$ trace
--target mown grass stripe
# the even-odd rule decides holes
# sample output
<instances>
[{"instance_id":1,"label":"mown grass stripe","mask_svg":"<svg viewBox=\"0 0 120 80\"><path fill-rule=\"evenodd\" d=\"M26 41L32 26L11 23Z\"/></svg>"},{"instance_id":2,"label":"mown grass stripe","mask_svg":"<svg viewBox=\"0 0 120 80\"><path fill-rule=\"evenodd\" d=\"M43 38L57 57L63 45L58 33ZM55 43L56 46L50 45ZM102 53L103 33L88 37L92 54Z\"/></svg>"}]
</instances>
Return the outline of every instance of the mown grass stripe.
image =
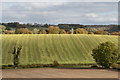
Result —
<instances>
[{"instance_id":1,"label":"mown grass stripe","mask_svg":"<svg viewBox=\"0 0 120 80\"><path fill-rule=\"evenodd\" d=\"M23 48L20 55L20 64L24 65L29 64L49 64L53 63L54 60L58 61L61 64L68 64L89 63L95 63L91 55L92 51L92 49L96 48L100 43L108 41L114 42L118 47L118 38L117 36L105 35L95 35L77 34L13 34L9 35L5 34L7 35L2 35L2 44L3 42L2 49L2 61L4 65L8 65L13 63L12 61L13 57L11 53L10 55L8 52L13 49L15 43L16 41L18 45L21 44Z\"/></svg>"}]
</instances>

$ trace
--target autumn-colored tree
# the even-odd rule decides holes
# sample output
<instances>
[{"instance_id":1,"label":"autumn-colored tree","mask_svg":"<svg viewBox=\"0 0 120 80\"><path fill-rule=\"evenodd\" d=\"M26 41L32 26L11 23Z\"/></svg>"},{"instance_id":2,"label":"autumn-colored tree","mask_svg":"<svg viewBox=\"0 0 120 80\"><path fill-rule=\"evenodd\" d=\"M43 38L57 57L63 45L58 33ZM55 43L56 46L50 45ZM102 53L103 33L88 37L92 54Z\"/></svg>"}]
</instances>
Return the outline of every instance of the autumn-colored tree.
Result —
<instances>
[{"instance_id":1,"label":"autumn-colored tree","mask_svg":"<svg viewBox=\"0 0 120 80\"><path fill-rule=\"evenodd\" d=\"M120 35L120 32L112 32L111 35Z\"/></svg>"},{"instance_id":2,"label":"autumn-colored tree","mask_svg":"<svg viewBox=\"0 0 120 80\"><path fill-rule=\"evenodd\" d=\"M19 28L21 29L16 29L15 32L15 34L32 34L32 31L31 31L26 28Z\"/></svg>"},{"instance_id":3,"label":"autumn-colored tree","mask_svg":"<svg viewBox=\"0 0 120 80\"><path fill-rule=\"evenodd\" d=\"M35 28L35 30L34 28L32 32L34 33L32 34L38 34L39 33L39 29Z\"/></svg>"},{"instance_id":4,"label":"autumn-colored tree","mask_svg":"<svg viewBox=\"0 0 120 80\"><path fill-rule=\"evenodd\" d=\"M6 34L14 34L16 32L12 30L7 30L3 32Z\"/></svg>"},{"instance_id":5,"label":"autumn-colored tree","mask_svg":"<svg viewBox=\"0 0 120 80\"><path fill-rule=\"evenodd\" d=\"M66 31L66 34L71 34L71 31Z\"/></svg>"},{"instance_id":6,"label":"autumn-colored tree","mask_svg":"<svg viewBox=\"0 0 120 80\"><path fill-rule=\"evenodd\" d=\"M99 30L94 33L96 34L104 34L105 35L109 33L107 31L103 31Z\"/></svg>"},{"instance_id":7,"label":"autumn-colored tree","mask_svg":"<svg viewBox=\"0 0 120 80\"><path fill-rule=\"evenodd\" d=\"M95 34L93 32L89 32L88 34Z\"/></svg>"},{"instance_id":8,"label":"autumn-colored tree","mask_svg":"<svg viewBox=\"0 0 120 80\"><path fill-rule=\"evenodd\" d=\"M46 30L43 30L39 33L42 34L47 34Z\"/></svg>"},{"instance_id":9,"label":"autumn-colored tree","mask_svg":"<svg viewBox=\"0 0 120 80\"><path fill-rule=\"evenodd\" d=\"M51 26L49 27L48 28L48 34L59 34L60 29L58 28L60 27Z\"/></svg>"},{"instance_id":10,"label":"autumn-colored tree","mask_svg":"<svg viewBox=\"0 0 120 80\"><path fill-rule=\"evenodd\" d=\"M78 28L76 29L75 29L74 33L77 34L88 34L88 31L82 28Z\"/></svg>"},{"instance_id":11,"label":"autumn-colored tree","mask_svg":"<svg viewBox=\"0 0 120 80\"><path fill-rule=\"evenodd\" d=\"M60 30L60 34L66 34L66 31L62 29Z\"/></svg>"}]
</instances>

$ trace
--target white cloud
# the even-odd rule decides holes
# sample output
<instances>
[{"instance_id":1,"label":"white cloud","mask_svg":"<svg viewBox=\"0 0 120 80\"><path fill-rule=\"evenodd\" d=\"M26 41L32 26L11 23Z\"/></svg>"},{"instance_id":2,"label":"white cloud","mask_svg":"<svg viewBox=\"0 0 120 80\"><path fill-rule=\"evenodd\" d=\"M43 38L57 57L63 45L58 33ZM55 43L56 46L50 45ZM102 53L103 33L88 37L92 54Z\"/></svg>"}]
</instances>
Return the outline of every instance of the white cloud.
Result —
<instances>
[{"instance_id":1,"label":"white cloud","mask_svg":"<svg viewBox=\"0 0 120 80\"><path fill-rule=\"evenodd\" d=\"M2 0L2 2L118 2L120 0Z\"/></svg>"},{"instance_id":2,"label":"white cloud","mask_svg":"<svg viewBox=\"0 0 120 80\"><path fill-rule=\"evenodd\" d=\"M33 3L29 4L32 6L30 7L41 8L48 7L61 5L66 4L63 2L51 2L53 3L45 2L40 3L42 2L38 3Z\"/></svg>"},{"instance_id":3,"label":"white cloud","mask_svg":"<svg viewBox=\"0 0 120 80\"><path fill-rule=\"evenodd\" d=\"M49 2L51 3L46 2L34 3L29 3L25 2L23 3L3 3L3 22L12 21L28 22L33 23L37 22L40 23L50 23L54 24L61 23L71 23L94 24L104 24L117 23L117 9L117 3L90 3L92 2L86 3L79 3L71 2L73 3L67 2Z\"/></svg>"},{"instance_id":4,"label":"white cloud","mask_svg":"<svg viewBox=\"0 0 120 80\"><path fill-rule=\"evenodd\" d=\"M88 14L84 14L88 17L96 18L97 16L97 14L93 13L86 13Z\"/></svg>"}]
</instances>

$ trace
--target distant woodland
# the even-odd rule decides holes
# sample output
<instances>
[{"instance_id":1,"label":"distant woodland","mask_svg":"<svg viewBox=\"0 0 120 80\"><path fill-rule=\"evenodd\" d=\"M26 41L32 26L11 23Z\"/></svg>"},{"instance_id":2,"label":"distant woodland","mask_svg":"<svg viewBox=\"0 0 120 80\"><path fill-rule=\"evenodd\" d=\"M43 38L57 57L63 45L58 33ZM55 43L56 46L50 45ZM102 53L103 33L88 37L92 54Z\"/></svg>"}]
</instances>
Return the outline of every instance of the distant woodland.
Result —
<instances>
[{"instance_id":1,"label":"distant woodland","mask_svg":"<svg viewBox=\"0 0 120 80\"><path fill-rule=\"evenodd\" d=\"M9 23L0 23L0 26L2 34L96 34L111 35L119 35L120 33L120 31L118 25L111 25L113 24L109 25L90 25L74 24L60 24L56 25L50 24L40 24L36 23L32 24L29 23L25 24L21 24L18 22L11 22Z\"/></svg>"}]
</instances>

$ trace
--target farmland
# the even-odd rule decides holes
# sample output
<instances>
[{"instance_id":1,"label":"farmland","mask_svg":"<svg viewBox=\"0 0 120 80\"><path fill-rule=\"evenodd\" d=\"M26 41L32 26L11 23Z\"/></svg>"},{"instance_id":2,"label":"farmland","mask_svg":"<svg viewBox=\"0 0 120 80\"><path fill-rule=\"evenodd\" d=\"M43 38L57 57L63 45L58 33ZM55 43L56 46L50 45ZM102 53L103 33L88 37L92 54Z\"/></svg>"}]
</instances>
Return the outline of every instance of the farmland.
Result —
<instances>
[{"instance_id":1,"label":"farmland","mask_svg":"<svg viewBox=\"0 0 120 80\"><path fill-rule=\"evenodd\" d=\"M0 65L12 65L13 63L13 56L11 52L16 42L18 46L19 45L22 45L22 49L20 55L20 59L19 57L20 63L21 65L32 64L50 64L54 62L52 61L57 61L61 64L86 64L95 63L91 55L93 49L99 45L99 44L103 42L110 41L116 44L117 46L118 38L117 36L103 35L97 35L79 34L6 34L8 35L4 34L2 36L2 64Z\"/></svg>"}]
</instances>

